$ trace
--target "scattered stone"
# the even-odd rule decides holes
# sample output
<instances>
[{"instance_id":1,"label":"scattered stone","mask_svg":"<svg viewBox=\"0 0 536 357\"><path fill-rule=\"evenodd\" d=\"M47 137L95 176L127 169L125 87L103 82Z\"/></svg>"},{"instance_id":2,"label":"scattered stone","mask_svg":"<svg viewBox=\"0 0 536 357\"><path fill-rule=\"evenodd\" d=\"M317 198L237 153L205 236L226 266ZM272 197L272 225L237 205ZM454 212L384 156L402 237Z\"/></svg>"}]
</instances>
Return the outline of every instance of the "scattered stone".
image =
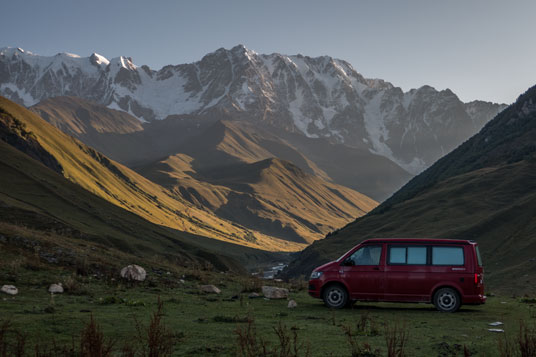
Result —
<instances>
[{"instance_id":1,"label":"scattered stone","mask_svg":"<svg viewBox=\"0 0 536 357\"><path fill-rule=\"evenodd\" d=\"M502 333L504 333L504 330L502 329L488 329L489 332Z\"/></svg>"},{"instance_id":2,"label":"scattered stone","mask_svg":"<svg viewBox=\"0 0 536 357\"><path fill-rule=\"evenodd\" d=\"M289 295L289 293L288 289L271 286L262 286L262 292L265 297L269 299L287 299Z\"/></svg>"},{"instance_id":3,"label":"scattered stone","mask_svg":"<svg viewBox=\"0 0 536 357\"><path fill-rule=\"evenodd\" d=\"M283 280L278 278L272 280L275 282L283 282Z\"/></svg>"},{"instance_id":4,"label":"scattered stone","mask_svg":"<svg viewBox=\"0 0 536 357\"><path fill-rule=\"evenodd\" d=\"M498 322L494 322L487 324L490 326L495 326L493 327L498 326L504 325L503 324L503 322L497 321Z\"/></svg>"},{"instance_id":5,"label":"scattered stone","mask_svg":"<svg viewBox=\"0 0 536 357\"><path fill-rule=\"evenodd\" d=\"M64 291L64 290L61 283L57 283L59 284L51 284L48 290L51 294L58 293L63 293Z\"/></svg>"},{"instance_id":6,"label":"scattered stone","mask_svg":"<svg viewBox=\"0 0 536 357\"><path fill-rule=\"evenodd\" d=\"M507 302L502 301L499 303L503 304L507 304Z\"/></svg>"},{"instance_id":7,"label":"scattered stone","mask_svg":"<svg viewBox=\"0 0 536 357\"><path fill-rule=\"evenodd\" d=\"M140 281L144 281L146 277L146 273L145 269L140 266L136 265L127 265L129 266L123 268L120 274L122 278L129 280Z\"/></svg>"},{"instance_id":8,"label":"scattered stone","mask_svg":"<svg viewBox=\"0 0 536 357\"><path fill-rule=\"evenodd\" d=\"M260 298L261 296L261 295L255 292L254 292L250 294L249 294L248 298L251 299Z\"/></svg>"},{"instance_id":9,"label":"scattered stone","mask_svg":"<svg viewBox=\"0 0 536 357\"><path fill-rule=\"evenodd\" d=\"M18 294L18 290L15 286L11 285L3 285L1 289L0 290L2 292L11 295L16 295Z\"/></svg>"},{"instance_id":10,"label":"scattered stone","mask_svg":"<svg viewBox=\"0 0 536 357\"><path fill-rule=\"evenodd\" d=\"M185 280L183 279L179 279L179 282L182 284L186 283L185 282Z\"/></svg>"},{"instance_id":11,"label":"scattered stone","mask_svg":"<svg viewBox=\"0 0 536 357\"><path fill-rule=\"evenodd\" d=\"M220 294L221 292L221 290L215 286L213 285L202 285L198 287L202 292L209 293L213 293Z\"/></svg>"},{"instance_id":12,"label":"scattered stone","mask_svg":"<svg viewBox=\"0 0 536 357\"><path fill-rule=\"evenodd\" d=\"M290 300L288 303L288 307L289 309L293 309L297 307L298 306L295 300Z\"/></svg>"}]
</instances>

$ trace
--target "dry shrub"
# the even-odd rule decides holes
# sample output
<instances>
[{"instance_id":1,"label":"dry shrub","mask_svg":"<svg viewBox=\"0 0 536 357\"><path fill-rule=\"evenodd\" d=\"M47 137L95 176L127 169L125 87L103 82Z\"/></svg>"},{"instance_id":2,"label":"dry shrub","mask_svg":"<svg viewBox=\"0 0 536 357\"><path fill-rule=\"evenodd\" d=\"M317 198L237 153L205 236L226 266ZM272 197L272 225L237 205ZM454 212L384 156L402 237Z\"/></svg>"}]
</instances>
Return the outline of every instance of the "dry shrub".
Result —
<instances>
[{"instance_id":1,"label":"dry shrub","mask_svg":"<svg viewBox=\"0 0 536 357\"><path fill-rule=\"evenodd\" d=\"M365 341L359 341L359 336L375 336L379 335L379 331L376 326L377 326L376 322L369 316L368 312L364 312L356 324L356 328L354 331L351 326L341 326L346 336L348 344L350 345L351 353L351 357L371 357L382 356L378 349L373 350L370 344Z\"/></svg>"},{"instance_id":2,"label":"dry shrub","mask_svg":"<svg viewBox=\"0 0 536 357\"><path fill-rule=\"evenodd\" d=\"M237 336L237 355L243 357L270 356L268 350L266 341L262 337L258 337L257 334L256 326L253 319L249 319L247 324L244 326L238 326L235 331L235 333Z\"/></svg>"},{"instance_id":3,"label":"dry shrub","mask_svg":"<svg viewBox=\"0 0 536 357\"><path fill-rule=\"evenodd\" d=\"M90 292L84 284L80 282L77 276L73 274L73 275L70 276L64 279L62 285L65 290L66 293L72 295L90 295Z\"/></svg>"},{"instance_id":4,"label":"dry shrub","mask_svg":"<svg viewBox=\"0 0 536 357\"><path fill-rule=\"evenodd\" d=\"M265 338L257 335L257 331L255 323L253 319L249 319L246 325L237 327L235 333L237 336L237 355L243 357L298 357L302 356L306 357L311 356L310 345L299 341L299 339L296 327L289 328L280 322L273 329L279 340L279 346L270 348Z\"/></svg>"},{"instance_id":5,"label":"dry shrub","mask_svg":"<svg viewBox=\"0 0 536 357\"><path fill-rule=\"evenodd\" d=\"M244 277L238 280L241 286L241 293L245 293L260 292L261 289L264 282L260 279L256 277Z\"/></svg>"},{"instance_id":6,"label":"dry shrub","mask_svg":"<svg viewBox=\"0 0 536 357\"><path fill-rule=\"evenodd\" d=\"M520 321L519 334L515 337L509 338L505 335L498 338L498 350L501 357L514 357L512 356L531 357L536 356L536 326L529 326L522 320Z\"/></svg>"},{"instance_id":7,"label":"dry shrub","mask_svg":"<svg viewBox=\"0 0 536 357\"><path fill-rule=\"evenodd\" d=\"M13 328L10 321L0 321L0 357L15 356L17 357L25 355L26 339L27 336L19 331Z\"/></svg>"},{"instance_id":8,"label":"dry shrub","mask_svg":"<svg viewBox=\"0 0 536 357\"><path fill-rule=\"evenodd\" d=\"M409 332L405 324L394 323L393 325L386 324L385 329L385 337L387 348L387 357L402 357L406 356L405 350L409 335Z\"/></svg>"},{"instance_id":9,"label":"dry shrub","mask_svg":"<svg viewBox=\"0 0 536 357\"><path fill-rule=\"evenodd\" d=\"M157 309L152 315L149 327L144 328L134 316L134 319L142 353L143 356L154 357L158 357L171 356L177 339L181 337L181 335L171 332L163 321L164 312L163 311L163 301L158 297L157 305ZM137 354L137 350L132 347L124 346L123 349L123 355L130 356L134 356Z\"/></svg>"},{"instance_id":10,"label":"dry shrub","mask_svg":"<svg viewBox=\"0 0 536 357\"><path fill-rule=\"evenodd\" d=\"M91 314L90 320L82 331L80 339L80 355L84 357L107 357L112 355L112 351L115 341L105 338L103 333L100 329L92 315Z\"/></svg>"},{"instance_id":11,"label":"dry shrub","mask_svg":"<svg viewBox=\"0 0 536 357\"><path fill-rule=\"evenodd\" d=\"M295 327L290 328L290 330L280 321L277 326L273 328L275 332L279 339L280 346L279 347L279 351L274 351L281 357L288 357L311 356L310 345L299 341L297 331L298 329Z\"/></svg>"}]
</instances>

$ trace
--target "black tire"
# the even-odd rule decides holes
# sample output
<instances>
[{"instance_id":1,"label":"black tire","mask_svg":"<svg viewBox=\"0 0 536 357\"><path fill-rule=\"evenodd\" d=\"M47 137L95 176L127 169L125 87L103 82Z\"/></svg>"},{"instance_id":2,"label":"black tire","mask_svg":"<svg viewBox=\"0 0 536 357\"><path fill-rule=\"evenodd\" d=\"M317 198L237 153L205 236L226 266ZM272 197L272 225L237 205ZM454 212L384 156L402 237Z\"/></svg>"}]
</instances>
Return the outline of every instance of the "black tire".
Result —
<instances>
[{"instance_id":1,"label":"black tire","mask_svg":"<svg viewBox=\"0 0 536 357\"><path fill-rule=\"evenodd\" d=\"M461 305L461 301L460 297L458 293L455 289L451 288L440 288L434 295L433 302L437 310L441 312L451 312L449 313L455 312L459 309Z\"/></svg>"},{"instance_id":2,"label":"black tire","mask_svg":"<svg viewBox=\"0 0 536 357\"><path fill-rule=\"evenodd\" d=\"M339 309L345 307L349 301L348 297L348 293L344 287L338 284L333 284L325 288L323 292L323 300L326 306L330 308L334 308Z\"/></svg>"}]
</instances>

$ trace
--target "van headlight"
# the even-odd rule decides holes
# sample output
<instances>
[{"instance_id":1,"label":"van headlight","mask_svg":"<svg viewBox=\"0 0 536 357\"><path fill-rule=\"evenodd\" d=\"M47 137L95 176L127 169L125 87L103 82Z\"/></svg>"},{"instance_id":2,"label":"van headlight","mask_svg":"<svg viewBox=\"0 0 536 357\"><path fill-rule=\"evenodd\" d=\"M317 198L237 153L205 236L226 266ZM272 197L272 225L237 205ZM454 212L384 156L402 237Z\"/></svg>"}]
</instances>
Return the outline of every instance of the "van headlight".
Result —
<instances>
[{"instance_id":1,"label":"van headlight","mask_svg":"<svg viewBox=\"0 0 536 357\"><path fill-rule=\"evenodd\" d=\"M315 271L311 273L310 279L317 279L321 277L323 273L324 272L319 271Z\"/></svg>"}]
</instances>

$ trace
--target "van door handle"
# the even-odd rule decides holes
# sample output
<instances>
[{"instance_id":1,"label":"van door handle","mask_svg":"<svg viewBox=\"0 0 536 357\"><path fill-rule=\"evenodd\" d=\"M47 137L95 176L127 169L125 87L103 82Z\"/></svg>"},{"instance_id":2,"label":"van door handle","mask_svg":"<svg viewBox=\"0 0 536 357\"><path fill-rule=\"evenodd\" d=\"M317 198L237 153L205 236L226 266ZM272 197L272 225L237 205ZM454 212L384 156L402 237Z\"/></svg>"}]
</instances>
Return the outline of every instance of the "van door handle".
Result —
<instances>
[{"instance_id":1,"label":"van door handle","mask_svg":"<svg viewBox=\"0 0 536 357\"><path fill-rule=\"evenodd\" d=\"M373 270L380 270L380 268L378 267L373 267Z\"/></svg>"}]
</instances>

